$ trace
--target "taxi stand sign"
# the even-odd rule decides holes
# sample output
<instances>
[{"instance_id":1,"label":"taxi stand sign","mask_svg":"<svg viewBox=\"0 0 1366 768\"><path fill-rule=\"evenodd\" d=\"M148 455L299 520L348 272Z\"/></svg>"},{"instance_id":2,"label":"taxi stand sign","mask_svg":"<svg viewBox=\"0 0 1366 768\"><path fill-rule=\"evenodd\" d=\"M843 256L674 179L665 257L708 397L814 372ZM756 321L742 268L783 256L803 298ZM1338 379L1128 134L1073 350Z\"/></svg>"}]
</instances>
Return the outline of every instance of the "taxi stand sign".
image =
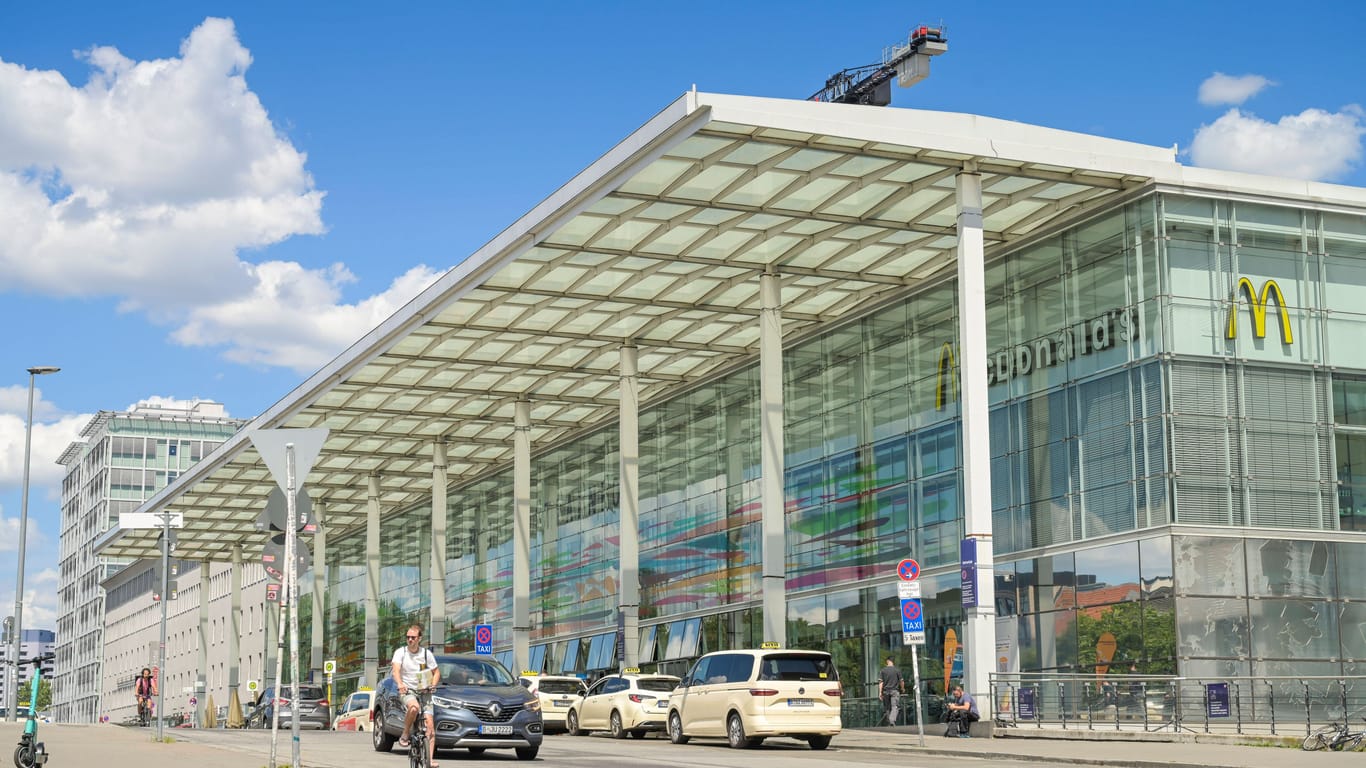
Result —
<instances>
[{"instance_id":1,"label":"taxi stand sign","mask_svg":"<svg viewBox=\"0 0 1366 768\"><path fill-rule=\"evenodd\" d=\"M903 626L903 645L926 645L925 627L921 597L921 586L919 581L901 581L897 584L901 607L901 611Z\"/></svg>"}]
</instances>

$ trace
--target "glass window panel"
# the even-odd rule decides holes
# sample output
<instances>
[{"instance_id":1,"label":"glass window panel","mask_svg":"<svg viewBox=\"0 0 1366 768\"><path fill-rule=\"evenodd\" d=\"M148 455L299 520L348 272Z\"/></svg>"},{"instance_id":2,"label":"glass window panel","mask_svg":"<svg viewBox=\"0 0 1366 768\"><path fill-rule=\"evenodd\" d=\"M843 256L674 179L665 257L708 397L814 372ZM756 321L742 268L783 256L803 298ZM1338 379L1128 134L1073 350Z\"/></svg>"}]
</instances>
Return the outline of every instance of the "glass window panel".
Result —
<instances>
[{"instance_id":1,"label":"glass window panel","mask_svg":"<svg viewBox=\"0 0 1366 768\"><path fill-rule=\"evenodd\" d=\"M1338 482L1337 499L1339 526L1340 530L1366 530L1366 434L1354 434L1339 431L1335 437Z\"/></svg>"},{"instance_id":2,"label":"glass window panel","mask_svg":"<svg viewBox=\"0 0 1366 768\"><path fill-rule=\"evenodd\" d=\"M1261 596L1331 597L1335 592L1333 581L1335 571L1332 546L1326 542L1294 541L1283 539L1256 540L1250 538L1246 543L1248 562L1248 581L1250 594Z\"/></svg>"},{"instance_id":3,"label":"glass window panel","mask_svg":"<svg viewBox=\"0 0 1366 768\"><path fill-rule=\"evenodd\" d=\"M1074 604L1075 592L1075 559L1072 553L1036 558L1033 562L1034 585L1038 610L1045 611Z\"/></svg>"},{"instance_id":4,"label":"glass window panel","mask_svg":"<svg viewBox=\"0 0 1366 768\"><path fill-rule=\"evenodd\" d=\"M1339 542L1335 544L1337 565L1339 574L1338 583L1338 597L1355 600L1366 599L1366 543Z\"/></svg>"},{"instance_id":5,"label":"glass window panel","mask_svg":"<svg viewBox=\"0 0 1366 768\"><path fill-rule=\"evenodd\" d=\"M641 634L638 658L641 663L648 663L656 660L656 640L657 626L650 626L642 629Z\"/></svg>"},{"instance_id":6,"label":"glass window panel","mask_svg":"<svg viewBox=\"0 0 1366 768\"><path fill-rule=\"evenodd\" d=\"M1075 554L1077 574L1077 606L1083 606L1139 599L1139 553L1136 541L1079 551Z\"/></svg>"},{"instance_id":7,"label":"glass window panel","mask_svg":"<svg viewBox=\"0 0 1366 768\"><path fill-rule=\"evenodd\" d=\"M569 640L562 644L562 650L563 654L560 667L560 671L564 673L572 673L578 671L578 662L580 639L575 638Z\"/></svg>"},{"instance_id":8,"label":"glass window panel","mask_svg":"<svg viewBox=\"0 0 1366 768\"><path fill-rule=\"evenodd\" d=\"M1177 609L1180 655L1204 657L1246 657L1249 652L1249 626L1246 601L1239 599L1211 598L1180 598Z\"/></svg>"},{"instance_id":9,"label":"glass window panel","mask_svg":"<svg viewBox=\"0 0 1366 768\"><path fill-rule=\"evenodd\" d=\"M1140 554L1140 577L1145 598L1157 595L1171 595L1173 587L1172 546L1170 537L1164 536L1157 538L1144 539L1139 542Z\"/></svg>"},{"instance_id":10,"label":"glass window panel","mask_svg":"<svg viewBox=\"0 0 1366 768\"><path fill-rule=\"evenodd\" d=\"M547 647L546 645L538 645L530 648L528 669L540 673L544 668L544 663Z\"/></svg>"},{"instance_id":11,"label":"glass window panel","mask_svg":"<svg viewBox=\"0 0 1366 768\"><path fill-rule=\"evenodd\" d=\"M1077 620L1079 666L1082 672L1094 672L1099 675L1105 674L1107 669L1116 670L1143 655L1143 622L1144 604L1139 602L1091 606L1078 611Z\"/></svg>"},{"instance_id":12,"label":"glass window panel","mask_svg":"<svg viewBox=\"0 0 1366 768\"><path fill-rule=\"evenodd\" d=\"M1182 536L1175 538L1175 586L1178 594L1241 596L1247 594L1243 539Z\"/></svg>"},{"instance_id":13,"label":"glass window panel","mask_svg":"<svg viewBox=\"0 0 1366 768\"><path fill-rule=\"evenodd\" d=\"M824 648L826 641L826 613L825 598L821 596L791 600L788 604L788 642L790 647L820 649Z\"/></svg>"},{"instance_id":14,"label":"glass window panel","mask_svg":"<svg viewBox=\"0 0 1366 768\"><path fill-rule=\"evenodd\" d=\"M1336 374L1333 381L1333 401L1335 422L1342 425L1366 426L1366 379Z\"/></svg>"},{"instance_id":15,"label":"glass window panel","mask_svg":"<svg viewBox=\"0 0 1366 768\"><path fill-rule=\"evenodd\" d=\"M1338 603L1339 616L1337 625L1340 627L1343 658L1366 659L1366 603Z\"/></svg>"},{"instance_id":16,"label":"glass window panel","mask_svg":"<svg viewBox=\"0 0 1366 768\"><path fill-rule=\"evenodd\" d=\"M1139 670L1146 674L1177 674L1177 638L1176 617L1173 597L1143 601L1143 663Z\"/></svg>"},{"instance_id":17,"label":"glass window panel","mask_svg":"<svg viewBox=\"0 0 1366 768\"><path fill-rule=\"evenodd\" d=\"M1339 647L1336 621L1337 613L1332 604L1323 601L1263 599L1250 601L1251 631L1254 655L1261 658L1338 659Z\"/></svg>"}]
</instances>

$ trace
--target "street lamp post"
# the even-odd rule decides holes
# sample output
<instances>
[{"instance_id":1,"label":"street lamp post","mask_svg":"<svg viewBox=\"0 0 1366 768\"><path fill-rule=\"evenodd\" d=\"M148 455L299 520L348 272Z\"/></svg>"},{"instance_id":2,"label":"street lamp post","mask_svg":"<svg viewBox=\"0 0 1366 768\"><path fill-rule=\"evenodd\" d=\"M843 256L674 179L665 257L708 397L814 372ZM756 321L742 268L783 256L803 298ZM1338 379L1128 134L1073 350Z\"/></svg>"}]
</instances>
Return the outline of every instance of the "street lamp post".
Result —
<instances>
[{"instance_id":1,"label":"street lamp post","mask_svg":"<svg viewBox=\"0 0 1366 768\"><path fill-rule=\"evenodd\" d=\"M56 373L61 369L54 366L37 366L26 369L30 376L28 399L21 502L21 512L18 543L18 566L13 627L11 638L11 654L7 671L11 681L7 721L12 722L16 721L19 698L18 685L18 664L22 640L22 608L25 570L26 534L29 488L31 444L33 421L34 381L36 376ZM30 706L37 703L30 701Z\"/></svg>"}]
</instances>

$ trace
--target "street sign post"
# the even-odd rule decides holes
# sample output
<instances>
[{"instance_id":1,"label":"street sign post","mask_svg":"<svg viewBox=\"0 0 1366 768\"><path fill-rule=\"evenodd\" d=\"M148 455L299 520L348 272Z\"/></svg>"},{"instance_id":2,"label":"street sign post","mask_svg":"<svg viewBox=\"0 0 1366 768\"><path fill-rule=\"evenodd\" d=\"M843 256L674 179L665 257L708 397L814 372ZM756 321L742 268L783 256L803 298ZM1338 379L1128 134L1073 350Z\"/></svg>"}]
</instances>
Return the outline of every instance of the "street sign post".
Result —
<instances>
[{"instance_id":1,"label":"street sign post","mask_svg":"<svg viewBox=\"0 0 1366 768\"><path fill-rule=\"evenodd\" d=\"M925 747L923 716L924 712L921 699L918 648L926 642L922 599L922 589L919 581L920 567L914 558L905 558L899 562L896 569L899 580L897 584L898 597L900 601L903 626L903 645L909 645L912 652L913 687L915 694L916 719L919 732L919 746Z\"/></svg>"}]
</instances>

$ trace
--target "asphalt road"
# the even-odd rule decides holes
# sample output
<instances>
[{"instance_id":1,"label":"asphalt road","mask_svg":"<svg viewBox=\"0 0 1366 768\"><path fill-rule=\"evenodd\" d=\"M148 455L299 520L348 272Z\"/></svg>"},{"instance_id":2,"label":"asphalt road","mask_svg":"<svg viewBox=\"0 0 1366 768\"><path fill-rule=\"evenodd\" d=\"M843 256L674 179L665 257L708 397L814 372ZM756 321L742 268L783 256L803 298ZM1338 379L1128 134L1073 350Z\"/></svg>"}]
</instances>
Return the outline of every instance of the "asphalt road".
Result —
<instances>
[{"instance_id":1,"label":"asphalt road","mask_svg":"<svg viewBox=\"0 0 1366 768\"><path fill-rule=\"evenodd\" d=\"M490 750L477 757L464 750L441 751L437 757L442 768L479 765L591 766L595 768L666 768L789 768L794 765L827 766L835 763L860 766L897 766L901 768L939 768L946 758L940 756L900 754L839 748L839 736L826 751L813 751L803 742L786 739L772 739L753 750L732 750L722 741L695 740L681 747L656 734L641 740L615 740L603 735L576 737L561 734L547 736L536 761L519 761L512 750ZM390 753L374 752L369 733L304 731L300 739L301 763L312 768L407 768L406 755L397 750ZM212 748L218 754L235 753L255 756L238 764L253 767L269 765L270 731L185 730L172 732L179 743ZM291 752L289 732L281 731L277 745L277 764L289 765ZM1015 768L1039 764L1009 761L973 760L973 766ZM140 765L155 766L161 762L151 758ZM63 768L55 761L47 768Z\"/></svg>"}]
</instances>

